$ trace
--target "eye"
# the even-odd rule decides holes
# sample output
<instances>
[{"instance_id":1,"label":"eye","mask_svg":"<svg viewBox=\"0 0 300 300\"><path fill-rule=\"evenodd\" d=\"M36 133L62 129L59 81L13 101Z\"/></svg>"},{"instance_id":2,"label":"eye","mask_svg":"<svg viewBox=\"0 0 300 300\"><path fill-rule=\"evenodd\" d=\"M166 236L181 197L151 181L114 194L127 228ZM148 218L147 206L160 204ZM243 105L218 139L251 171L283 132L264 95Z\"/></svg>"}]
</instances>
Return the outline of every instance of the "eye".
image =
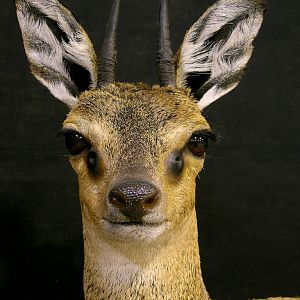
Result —
<instances>
[{"instance_id":1,"label":"eye","mask_svg":"<svg viewBox=\"0 0 300 300\"><path fill-rule=\"evenodd\" d=\"M75 131L64 131L66 132L61 132L64 134L65 138L65 143L66 147L71 155L77 155L84 151L88 146L88 144L81 134Z\"/></svg>"},{"instance_id":2,"label":"eye","mask_svg":"<svg viewBox=\"0 0 300 300\"><path fill-rule=\"evenodd\" d=\"M195 132L191 137L188 143L188 147L191 152L196 156L201 157L203 156L207 149L208 143L208 138L209 136L204 132Z\"/></svg>"}]
</instances>

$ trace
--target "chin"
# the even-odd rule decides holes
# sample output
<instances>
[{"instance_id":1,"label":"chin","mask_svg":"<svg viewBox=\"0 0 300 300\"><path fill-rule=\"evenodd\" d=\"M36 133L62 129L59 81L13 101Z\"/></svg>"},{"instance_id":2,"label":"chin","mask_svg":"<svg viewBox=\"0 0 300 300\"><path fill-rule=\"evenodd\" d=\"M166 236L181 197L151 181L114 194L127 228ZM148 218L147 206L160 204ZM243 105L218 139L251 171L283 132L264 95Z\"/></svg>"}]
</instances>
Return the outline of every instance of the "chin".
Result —
<instances>
[{"instance_id":1,"label":"chin","mask_svg":"<svg viewBox=\"0 0 300 300\"><path fill-rule=\"evenodd\" d=\"M137 222L112 222L105 219L102 219L99 223L104 233L108 238L116 241L120 241L123 243L130 243L137 242L150 243L158 239L168 230L170 226L169 222L165 221L155 223Z\"/></svg>"}]
</instances>

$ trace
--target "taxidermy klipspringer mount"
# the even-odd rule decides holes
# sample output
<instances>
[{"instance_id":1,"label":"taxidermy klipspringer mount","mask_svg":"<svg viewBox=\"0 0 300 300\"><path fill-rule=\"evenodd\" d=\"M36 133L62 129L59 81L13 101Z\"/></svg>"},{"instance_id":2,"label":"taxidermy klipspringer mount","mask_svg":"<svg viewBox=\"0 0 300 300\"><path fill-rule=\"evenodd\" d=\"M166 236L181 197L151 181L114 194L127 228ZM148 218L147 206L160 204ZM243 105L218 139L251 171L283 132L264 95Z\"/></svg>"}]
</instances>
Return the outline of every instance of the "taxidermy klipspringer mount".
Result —
<instances>
[{"instance_id":1,"label":"taxidermy klipspringer mount","mask_svg":"<svg viewBox=\"0 0 300 300\"><path fill-rule=\"evenodd\" d=\"M116 35L120 1L114 0L107 27L101 55L98 60L89 37L67 8L55 0L16 0L17 14L22 33L25 49L33 75L58 99L68 105L70 111L64 123L62 131L70 157L70 162L78 177L83 226L84 246L84 291L86 300L114 299L209 299L201 274L195 204L195 178L203 167L208 140L215 137L200 111L234 88L240 81L253 50L252 43L262 23L264 8L262 0L219 0L200 17L187 32L175 59L171 49L166 0L160 0L160 26L158 48L158 68L160 85L132 84L115 82L116 48Z\"/></svg>"}]
</instances>

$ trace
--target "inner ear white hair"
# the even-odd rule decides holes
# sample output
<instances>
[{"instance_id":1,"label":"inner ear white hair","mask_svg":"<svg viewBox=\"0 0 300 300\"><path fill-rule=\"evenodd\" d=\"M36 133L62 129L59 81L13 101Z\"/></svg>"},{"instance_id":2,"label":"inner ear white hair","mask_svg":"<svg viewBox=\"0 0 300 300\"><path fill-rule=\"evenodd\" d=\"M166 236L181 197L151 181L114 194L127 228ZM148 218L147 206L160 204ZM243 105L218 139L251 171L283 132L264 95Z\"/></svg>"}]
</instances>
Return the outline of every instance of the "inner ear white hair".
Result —
<instances>
[{"instance_id":1,"label":"inner ear white hair","mask_svg":"<svg viewBox=\"0 0 300 300\"><path fill-rule=\"evenodd\" d=\"M264 7L261 0L219 0L204 13L193 25L188 31L185 36L181 47L177 55L177 72L176 81L178 87L190 87L192 91L199 100L198 104L201 110L237 86L241 79L247 64L252 54L253 48L252 43L260 28L263 19Z\"/></svg>"},{"instance_id":2,"label":"inner ear white hair","mask_svg":"<svg viewBox=\"0 0 300 300\"><path fill-rule=\"evenodd\" d=\"M77 96L83 91L97 86L97 58L91 42L84 30L76 20L74 16L59 2L55 0L16 0L17 15L21 30L26 54L28 58L33 75L43 84L47 87L54 96L72 108L77 101Z\"/></svg>"}]
</instances>

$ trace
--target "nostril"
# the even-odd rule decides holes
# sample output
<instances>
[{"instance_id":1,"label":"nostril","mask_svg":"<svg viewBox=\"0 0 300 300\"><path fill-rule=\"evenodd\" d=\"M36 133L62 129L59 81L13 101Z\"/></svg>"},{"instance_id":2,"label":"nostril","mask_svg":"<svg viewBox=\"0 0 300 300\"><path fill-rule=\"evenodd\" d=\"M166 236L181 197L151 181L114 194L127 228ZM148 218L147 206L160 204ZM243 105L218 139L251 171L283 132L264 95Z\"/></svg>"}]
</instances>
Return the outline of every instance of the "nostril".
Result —
<instances>
[{"instance_id":1,"label":"nostril","mask_svg":"<svg viewBox=\"0 0 300 300\"><path fill-rule=\"evenodd\" d=\"M115 191L111 191L109 195L109 202L113 205L119 208L124 207L122 206L126 205L126 195L123 194L123 193Z\"/></svg>"},{"instance_id":2,"label":"nostril","mask_svg":"<svg viewBox=\"0 0 300 300\"><path fill-rule=\"evenodd\" d=\"M158 201L159 196L158 193L157 193L150 195L144 199L143 205L144 209L151 209L155 207Z\"/></svg>"}]
</instances>

